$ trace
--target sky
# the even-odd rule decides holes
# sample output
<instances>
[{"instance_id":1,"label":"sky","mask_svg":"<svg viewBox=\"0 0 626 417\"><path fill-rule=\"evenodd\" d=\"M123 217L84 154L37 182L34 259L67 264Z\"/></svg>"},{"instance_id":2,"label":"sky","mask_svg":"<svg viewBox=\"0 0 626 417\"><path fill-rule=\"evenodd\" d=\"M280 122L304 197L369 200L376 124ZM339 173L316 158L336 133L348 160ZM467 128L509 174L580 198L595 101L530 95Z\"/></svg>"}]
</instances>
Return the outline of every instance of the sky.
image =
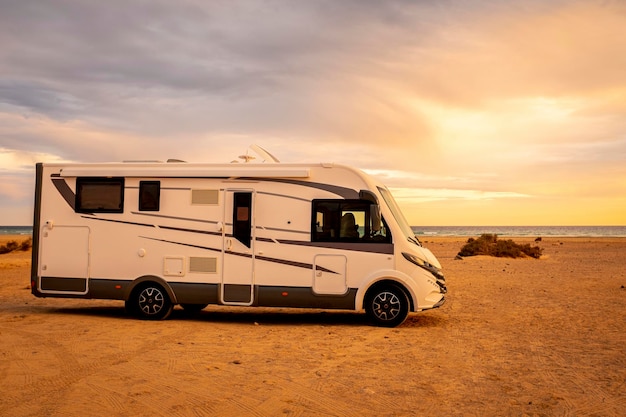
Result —
<instances>
[{"instance_id":1,"label":"sky","mask_svg":"<svg viewBox=\"0 0 626 417\"><path fill-rule=\"evenodd\" d=\"M35 162L91 162L177 158L191 162L229 162L257 143L283 162L332 162L355 166L381 179L392 191L411 225L626 225L626 1L528 0L398 0L242 1L176 0L91 2L79 0L0 0L0 225L32 225Z\"/></svg>"}]
</instances>

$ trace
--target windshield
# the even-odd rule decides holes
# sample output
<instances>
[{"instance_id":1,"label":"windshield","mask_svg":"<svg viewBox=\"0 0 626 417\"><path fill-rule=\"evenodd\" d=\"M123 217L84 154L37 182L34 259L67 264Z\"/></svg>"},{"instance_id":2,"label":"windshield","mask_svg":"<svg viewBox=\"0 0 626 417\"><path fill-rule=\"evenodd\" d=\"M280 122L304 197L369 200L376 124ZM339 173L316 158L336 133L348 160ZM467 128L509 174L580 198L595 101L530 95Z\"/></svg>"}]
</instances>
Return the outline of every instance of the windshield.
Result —
<instances>
[{"instance_id":1,"label":"windshield","mask_svg":"<svg viewBox=\"0 0 626 417\"><path fill-rule=\"evenodd\" d=\"M379 191L390 210L400 228L407 239L419 245L419 242L400 209L390 192L387 188L378 187Z\"/></svg>"}]
</instances>

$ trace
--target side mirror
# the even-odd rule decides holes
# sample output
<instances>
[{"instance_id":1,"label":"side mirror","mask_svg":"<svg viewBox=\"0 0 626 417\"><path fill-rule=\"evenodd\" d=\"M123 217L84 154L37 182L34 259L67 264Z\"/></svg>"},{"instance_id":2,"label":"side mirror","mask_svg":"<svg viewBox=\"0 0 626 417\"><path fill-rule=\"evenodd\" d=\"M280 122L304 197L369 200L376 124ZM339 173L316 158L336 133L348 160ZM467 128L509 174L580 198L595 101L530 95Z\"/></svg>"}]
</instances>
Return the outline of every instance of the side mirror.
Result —
<instances>
[{"instance_id":1,"label":"side mirror","mask_svg":"<svg viewBox=\"0 0 626 417\"><path fill-rule=\"evenodd\" d=\"M368 190L361 190L359 193L359 198L360 200L364 200L372 203L378 205L378 199L374 193L372 191Z\"/></svg>"}]
</instances>

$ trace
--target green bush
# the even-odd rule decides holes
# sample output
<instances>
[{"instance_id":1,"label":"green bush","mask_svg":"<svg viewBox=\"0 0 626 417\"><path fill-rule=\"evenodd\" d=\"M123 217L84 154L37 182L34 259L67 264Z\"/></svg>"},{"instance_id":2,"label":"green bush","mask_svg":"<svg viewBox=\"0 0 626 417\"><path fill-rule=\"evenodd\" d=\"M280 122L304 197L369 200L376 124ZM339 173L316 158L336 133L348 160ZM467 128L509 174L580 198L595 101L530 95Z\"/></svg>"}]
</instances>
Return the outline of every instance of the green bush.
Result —
<instances>
[{"instance_id":1,"label":"green bush","mask_svg":"<svg viewBox=\"0 0 626 417\"><path fill-rule=\"evenodd\" d=\"M542 255L543 249L537 246L533 247L529 244L520 245L511 240L498 240L497 235L493 234L482 234L478 239L469 238L467 242L461 249L459 253L460 256L465 256L486 255L498 257L505 257L516 258L528 256L538 259Z\"/></svg>"}]
</instances>

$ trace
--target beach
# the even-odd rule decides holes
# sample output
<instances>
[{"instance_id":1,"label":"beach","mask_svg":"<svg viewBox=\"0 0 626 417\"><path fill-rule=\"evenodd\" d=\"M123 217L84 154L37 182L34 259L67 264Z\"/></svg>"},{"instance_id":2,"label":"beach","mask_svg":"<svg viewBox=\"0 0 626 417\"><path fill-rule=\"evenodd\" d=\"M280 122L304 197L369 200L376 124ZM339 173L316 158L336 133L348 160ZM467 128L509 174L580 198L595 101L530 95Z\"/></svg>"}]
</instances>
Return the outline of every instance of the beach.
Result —
<instances>
[{"instance_id":1,"label":"beach","mask_svg":"<svg viewBox=\"0 0 626 417\"><path fill-rule=\"evenodd\" d=\"M480 256L454 259L467 237L423 238L423 242L442 262L449 292L446 304L438 309L412 314L402 326L390 329L370 326L362 312L251 308L210 306L195 316L187 316L178 306L168 321L139 321L126 315L121 301L34 298L29 289L30 251L0 254L0 416L422 416L623 416L626 409L626 274L623 262L626 251L626 238L545 238L535 243L533 238L513 238L515 242L537 244L545 250L542 259L514 259ZM11 240L24 240L23 236L0 236L0 246Z\"/></svg>"}]
</instances>

